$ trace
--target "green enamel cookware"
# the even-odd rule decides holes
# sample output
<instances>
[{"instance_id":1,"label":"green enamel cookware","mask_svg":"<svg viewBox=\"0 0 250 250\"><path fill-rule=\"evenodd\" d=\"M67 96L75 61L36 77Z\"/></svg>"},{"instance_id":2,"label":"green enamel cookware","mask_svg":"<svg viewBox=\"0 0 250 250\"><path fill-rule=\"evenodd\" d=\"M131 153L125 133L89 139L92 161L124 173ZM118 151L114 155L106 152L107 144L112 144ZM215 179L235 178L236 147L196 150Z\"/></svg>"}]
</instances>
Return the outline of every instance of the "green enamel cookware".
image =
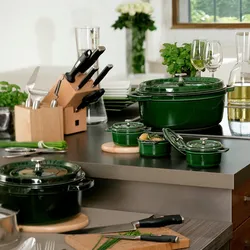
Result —
<instances>
[{"instance_id":1,"label":"green enamel cookware","mask_svg":"<svg viewBox=\"0 0 250 250\"><path fill-rule=\"evenodd\" d=\"M155 141L147 139L148 140L142 140L139 138L138 137L139 152L141 156L148 157L160 157L169 156L171 152L171 144L166 140ZM151 136L155 136L155 133L149 133L149 137Z\"/></svg>"},{"instance_id":2,"label":"green enamel cookware","mask_svg":"<svg viewBox=\"0 0 250 250\"><path fill-rule=\"evenodd\" d=\"M164 128L163 131L164 136L172 145L174 147L180 152L186 156L186 160L188 165L192 167L203 168L215 167L220 165L221 161L221 154L228 151L230 149L224 147L221 142L214 140L210 140L207 138L200 138L199 140L195 140L189 141L185 143L182 137L170 129L168 128Z\"/></svg>"},{"instance_id":3,"label":"green enamel cookware","mask_svg":"<svg viewBox=\"0 0 250 250\"><path fill-rule=\"evenodd\" d=\"M129 95L131 100L138 101L140 117L145 126L160 129L168 127L175 130L196 129L206 128L217 125L221 122L223 116L225 96L226 93L233 90L233 87L229 87L225 86L222 80L216 78L206 77L189 77L179 78L175 77L171 78L156 79L142 82L136 90Z\"/></svg>"},{"instance_id":4,"label":"green enamel cookware","mask_svg":"<svg viewBox=\"0 0 250 250\"><path fill-rule=\"evenodd\" d=\"M94 181L85 177L85 173L82 169L80 165L59 160L46 160L42 157L34 157L29 161L15 162L0 166L0 202L2 207L11 210L18 211L17 216L17 222L21 225L39 225L55 223L69 219L80 213L82 204L82 197L83 191L90 189L94 185Z\"/></svg>"},{"instance_id":5,"label":"green enamel cookware","mask_svg":"<svg viewBox=\"0 0 250 250\"><path fill-rule=\"evenodd\" d=\"M126 122L121 122L115 123L106 131L111 132L112 132L112 137L113 141L116 145L123 146L129 146L127 147L134 146L138 146L138 143L137 138L144 132L145 128L144 124L143 124L139 122L128 122L124 121Z\"/></svg>"}]
</instances>

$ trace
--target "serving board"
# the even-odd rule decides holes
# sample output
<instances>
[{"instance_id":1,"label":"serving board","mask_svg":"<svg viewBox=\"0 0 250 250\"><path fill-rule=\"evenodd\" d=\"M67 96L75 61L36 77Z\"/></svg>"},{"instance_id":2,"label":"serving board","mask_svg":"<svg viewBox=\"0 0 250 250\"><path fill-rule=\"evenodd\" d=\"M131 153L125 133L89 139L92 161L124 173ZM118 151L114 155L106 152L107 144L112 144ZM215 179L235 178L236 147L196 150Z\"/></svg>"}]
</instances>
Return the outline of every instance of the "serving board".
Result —
<instances>
[{"instance_id":1,"label":"serving board","mask_svg":"<svg viewBox=\"0 0 250 250\"><path fill-rule=\"evenodd\" d=\"M84 214L80 213L71 219L66 221L54 224L44 225L19 225L19 229L21 232L40 233L60 233L69 231L76 230L86 227L88 225L89 221L88 217Z\"/></svg>"},{"instance_id":2,"label":"serving board","mask_svg":"<svg viewBox=\"0 0 250 250\"><path fill-rule=\"evenodd\" d=\"M142 233L149 233L161 235L165 234L166 235L174 235L179 236L179 243L160 243L143 241L125 240L121 240L109 249L116 250L163 250L184 249L190 247L190 240L186 237L166 227L160 228L143 228L138 230ZM92 250L102 236L99 234L88 234L84 235L65 235L65 242L69 245L76 250ZM103 238L97 246L100 246L109 239Z\"/></svg>"},{"instance_id":3,"label":"serving board","mask_svg":"<svg viewBox=\"0 0 250 250\"><path fill-rule=\"evenodd\" d=\"M102 144L102 146L101 147L102 151L110 153L139 153L139 148L138 146L134 147L130 147L120 146L113 143L115 142L109 142Z\"/></svg>"}]
</instances>

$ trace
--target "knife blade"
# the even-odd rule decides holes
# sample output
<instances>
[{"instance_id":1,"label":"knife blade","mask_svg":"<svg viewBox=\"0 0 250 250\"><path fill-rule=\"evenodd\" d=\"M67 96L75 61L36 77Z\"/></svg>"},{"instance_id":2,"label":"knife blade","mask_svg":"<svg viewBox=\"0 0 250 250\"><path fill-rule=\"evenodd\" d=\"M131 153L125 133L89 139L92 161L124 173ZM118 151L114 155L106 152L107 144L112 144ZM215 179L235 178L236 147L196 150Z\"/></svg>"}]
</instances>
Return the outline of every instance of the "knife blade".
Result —
<instances>
[{"instance_id":1,"label":"knife blade","mask_svg":"<svg viewBox=\"0 0 250 250\"><path fill-rule=\"evenodd\" d=\"M91 78L95 73L97 70L98 72L98 67L93 66L91 70L90 71L80 83L76 88L76 91L80 90Z\"/></svg>"},{"instance_id":2,"label":"knife blade","mask_svg":"<svg viewBox=\"0 0 250 250\"><path fill-rule=\"evenodd\" d=\"M168 215L159 217L156 218L151 216L151 217L144 219L124 224L111 225L107 226L96 227L77 230L65 232L64 234L81 234L100 233L110 233L119 232L134 231L138 228L145 228L150 227L148 228L157 227L161 227L174 224L180 224L184 222L184 218L182 216L178 215Z\"/></svg>"},{"instance_id":3,"label":"knife blade","mask_svg":"<svg viewBox=\"0 0 250 250\"><path fill-rule=\"evenodd\" d=\"M101 81L113 67L113 66L112 64L108 64L101 72L97 77L94 82L92 86L93 87L97 86Z\"/></svg>"},{"instance_id":4,"label":"knife blade","mask_svg":"<svg viewBox=\"0 0 250 250\"><path fill-rule=\"evenodd\" d=\"M96 90L92 92L84 97L83 98L80 104L75 110L75 112L80 112L78 111L86 107L90 104L98 101L101 96L105 93L105 90L103 89L98 89L100 90Z\"/></svg>"},{"instance_id":5,"label":"knife blade","mask_svg":"<svg viewBox=\"0 0 250 250\"><path fill-rule=\"evenodd\" d=\"M160 242L168 242L175 243L179 241L179 237L178 236L170 235L159 235L143 234L145 235L135 236L117 235L104 235L104 237L109 238L121 239L126 240L139 240L143 241Z\"/></svg>"},{"instance_id":6,"label":"knife blade","mask_svg":"<svg viewBox=\"0 0 250 250\"><path fill-rule=\"evenodd\" d=\"M98 48L94 50L92 54L86 63L85 63L80 67L80 71L81 73L85 73L97 60L100 56L106 49L104 46L99 46Z\"/></svg>"},{"instance_id":7,"label":"knife blade","mask_svg":"<svg viewBox=\"0 0 250 250\"><path fill-rule=\"evenodd\" d=\"M90 58L92 54L92 52L90 49L83 52L83 53L78 59L74 65L70 72L66 72L65 75L66 78L68 82L73 83L75 81L75 77L80 71L81 73L80 69Z\"/></svg>"},{"instance_id":8,"label":"knife blade","mask_svg":"<svg viewBox=\"0 0 250 250\"><path fill-rule=\"evenodd\" d=\"M34 70L26 85L26 91L28 92L28 96L25 102L25 107L28 108L32 106L32 100L30 90L34 88L36 79L39 71L40 70L40 66L37 66Z\"/></svg>"}]
</instances>

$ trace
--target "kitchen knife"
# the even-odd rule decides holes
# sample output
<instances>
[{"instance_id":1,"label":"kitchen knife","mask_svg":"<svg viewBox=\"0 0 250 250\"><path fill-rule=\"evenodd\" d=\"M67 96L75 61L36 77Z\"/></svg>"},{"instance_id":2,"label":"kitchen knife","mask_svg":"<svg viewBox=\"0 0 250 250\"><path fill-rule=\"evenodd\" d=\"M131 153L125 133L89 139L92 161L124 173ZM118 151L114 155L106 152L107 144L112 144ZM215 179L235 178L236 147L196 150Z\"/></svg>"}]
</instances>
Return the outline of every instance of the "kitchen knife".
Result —
<instances>
[{"instance_id":1,"label":"kitchen knife","mask_svg":"<svg viewBox=\"0 0 250 250\"><path fill-rule=\"evenodd\" d=\"M112 64L108 64L101 72L97 77L94 82L92 87L94 87L98 85L101 81L113 67L113 66Z\"/></svg>"},{"instance_id":2,"label":"kitchen knife","mask_svg":"<svg viewBox=\"0 0 250 250\"><path fill-rule=\"evenodd\" d=\"M98 101L101 96L105 93L105 90L103 89L98 89L100 90L96 90L92 92L84 97L83 98L80 104L75 110L75 112L77 112L82 109L86 107L90 104Z\"/></svg>"},{"instance_id":3,"label":"kitchen knife","mask_svg":"<svg viewBox=\"0 0 250 250\"><path fill-rule=\"evenodd\" d=\"M104 46L99 46L98 48L93 51L91 56L90 57L89 59L88 57L88 61L85 61L87 62L81 65L80 70L81 73L85 73L97 60L100 56L106 49Z\"/></svg>"},{"instance_id":4,"label":"kitchen knife","mask_svg":"<svg viewBox=\"0 0 250 250\"><path fill-rule=\"evenodd\" d=\"M179 237L178 236L168 235L157 235L143 234L145 235L135 236L117 235L104 235L104 237L108 238L112 238L126 240L139 240L143 241L160 242L168 242L175 243L179 241Z\"/></svg>"},{"instance_id":5,"label":"kitchen knife","mask_svg":"<svg viewBox=\"0 0 250 250\"><path fill-rule=\"evenodd\" d=\"M93 66L91 70L90 71L80 83L76 88L76 91L81 89L91 78L95 73L97 70L98 72L98 67Z\"/></svg>"},{"instance_id":6,"label":"kitchen knife","mask_svg":"<svg viewBox=\"0 0 250 250\"><path fill-rule=\"evenodd\" d=\"M58 94L60 89L61 83L64 78L64 75L63 78L59 80L56 86L54 93L55 97L51 102L50 107L57 107L57 100L59 96Z\"/></svg>"},{"instance_id":7,"label":"kitchen knife","mask_svg":"<svg viewBox=\"0 0 250 250\"><path fill-rule=\"evenodd\" d=\"M66 232L63 234L75 234L106 233L123 232L136 230L139 228L148 228L163 227L169 225L176 224L180 224L184 222L184 218L182 216L178 215L168 215L159 217L156 218L151 216L151 217L144 219L132 222L126 224L122 224L106 226L90 228L83 229Z\"/></svg>"},{"instance_id":8,"label":"kitchen knife","mask_svg":"<svg viewBox=\"0 0 250 250\"><path fill-rule=\"evenodd\" d=\"M80 72L80 68L85 64L86 64L86 60L87 62L90 58L92 54L92 51L90 50L86 50L78 59L73 67L70 72L66 72L65 76L68 82L73 83L75 80L75 76Z\"/></svg>"}]
</instances>

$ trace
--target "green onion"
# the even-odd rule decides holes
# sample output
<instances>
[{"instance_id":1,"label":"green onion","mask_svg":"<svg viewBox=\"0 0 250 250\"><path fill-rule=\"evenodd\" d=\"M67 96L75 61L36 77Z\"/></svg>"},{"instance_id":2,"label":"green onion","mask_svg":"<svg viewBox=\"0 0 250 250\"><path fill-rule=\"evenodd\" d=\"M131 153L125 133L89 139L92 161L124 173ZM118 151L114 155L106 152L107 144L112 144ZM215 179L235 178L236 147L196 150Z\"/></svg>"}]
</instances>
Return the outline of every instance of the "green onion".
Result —
<instances>
[{"instance_id":1,"label":"green onion","mask_svg":"<svg viewBox=\"0 0 250 250\"><path fill-rule=\"evenodd\" d=\"M104 250L108 249L121 240L122 239L109 239L98 248L96 249L99 250ZM138 236L142 234L137 230L133 231L130 231L122 235L131 236ZM104 236L102 236L92 250L95 250L98 245L103 237Z\"/></svg>"},{"instance_id":2,"label":"green onion","mask_svg":"<svg viewBox=\"0 0 250 250\"><path fill-rule=\"evenodd\" d=\"M42 148L55 149L60 150L67 149L67 142L63 140L64 141L46 142L41 141L37 142L25 142L7 141L1 141L0 139L0 148L17 147L35 148Z\"/></svg>"}]
</instances>

